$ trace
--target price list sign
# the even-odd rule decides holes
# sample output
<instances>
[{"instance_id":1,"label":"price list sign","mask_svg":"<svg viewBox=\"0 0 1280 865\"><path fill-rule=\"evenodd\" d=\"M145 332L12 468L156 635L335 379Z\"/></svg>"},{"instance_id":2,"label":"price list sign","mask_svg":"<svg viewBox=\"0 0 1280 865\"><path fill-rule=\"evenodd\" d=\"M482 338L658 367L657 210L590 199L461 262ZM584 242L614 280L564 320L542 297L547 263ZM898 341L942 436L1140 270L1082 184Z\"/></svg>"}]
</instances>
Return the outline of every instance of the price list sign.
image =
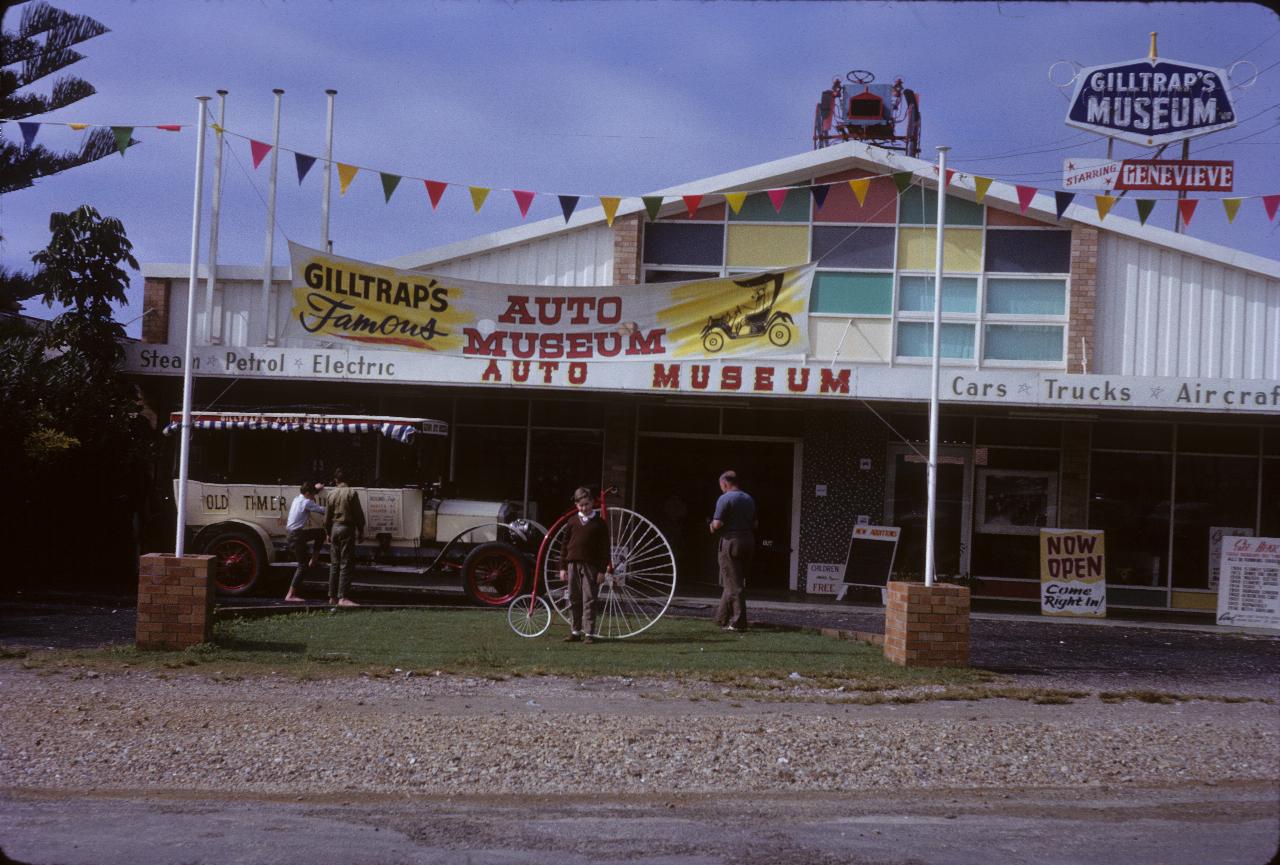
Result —
<instances>
[{"instance_id":1,"label":"price list sign","mask_svg":"<svg viewBox=\"0 0 1280 865\"><path fill-rule=\"evenodd\" d=\"M1256 538L1237 536L1225 536L1222 540L1217 617L1217 624L1265 628L1280 630L1280 538Z\"/></svg>"}]
</instances>

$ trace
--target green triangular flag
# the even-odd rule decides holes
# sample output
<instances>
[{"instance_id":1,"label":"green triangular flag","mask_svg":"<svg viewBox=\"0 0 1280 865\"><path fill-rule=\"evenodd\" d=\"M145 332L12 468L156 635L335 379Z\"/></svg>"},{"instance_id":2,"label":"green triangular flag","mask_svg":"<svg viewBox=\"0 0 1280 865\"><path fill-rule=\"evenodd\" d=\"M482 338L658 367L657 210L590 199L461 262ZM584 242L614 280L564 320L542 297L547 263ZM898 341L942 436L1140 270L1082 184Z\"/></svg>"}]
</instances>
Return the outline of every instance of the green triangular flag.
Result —
<instances>
[{"instance_id":1,"label":"green triangular flag","mask_svg":"<svg viewBox=\"0 0 1280 865\"><path fill-rule=\"evenodd\" d=\"M1140 224L1144 224L1154 208L1156 201L1153 199L1135 199L1140 222Z\"/></svg>"},{"instance_id":2,"label":"green triangular flag","mask_svg":"<svg viewBox=\"0 0 1280 865\"><path fill-rule=\"evenodd\" d=\"M663 200L663 196L643 196L642 199L650 221L654 221L658 218L658 214Z\"/></svg>"},{"instance_id":3,"label":"green triangular flag","mask_svg":"<svg viewBox=\"0 0 1280 865\"><path fill-rule=\"evenodd\" d=\"M384 194L385 201L388 202L402 177L396 175L380 172L380 176Z\"/></svg>"},{"instance_id":4,"label":"green triangular flag","mask_svg":"<svg viewBox=\"0 0 1280 865\"><path fill-rule=\"evenodd\" d=\"M131 135L133 131L134 127L112 126L112 130L118 150L123 157L127 148L130 144Z\"/></svg>"},{"instance_id":5,"label":"green triangular flag","mask_svg":"<svg viewBox=\"0 0 1280 865\"><path fill-rule=\"evenodd\" d=\"M913 172L897 172L892 174L892 178L900 195L910 187L913 176Z\"/></svg>"}]
</instances>

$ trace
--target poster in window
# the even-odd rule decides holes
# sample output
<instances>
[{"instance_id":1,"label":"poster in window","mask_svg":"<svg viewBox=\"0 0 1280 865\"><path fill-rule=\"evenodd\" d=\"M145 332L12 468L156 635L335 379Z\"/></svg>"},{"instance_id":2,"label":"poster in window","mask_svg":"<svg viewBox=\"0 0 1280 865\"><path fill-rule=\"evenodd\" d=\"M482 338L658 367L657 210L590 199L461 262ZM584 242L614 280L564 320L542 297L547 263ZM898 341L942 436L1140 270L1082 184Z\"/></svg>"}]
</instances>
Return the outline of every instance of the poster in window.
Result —
<instances>
[{"instance_id":1,"label":"poster in window","mask_svg":"<svg viewBox=\"0 0 1280 865\"><path fill-rule=\"evenodd\" d=\"M1280 630L1280 538L1256 538L1226 535L1222 539L1217 611L1217 623L1222 625L1246 626Z\"/></svg>"},{"instance_id":2,"label":"poster in window","mask_svg":"<svg viewBox=\"0 0 1280 865\"><path fill-rule=\"evenodd\" d=\"M1056 473L1037 471L1005 471L988 469L981 472L978 479L978 527L981 532L991 534L1023 534L1034 535L1044 528L1053 526L1057 523L1056 502Z\"/></svg>"}]
</instances>

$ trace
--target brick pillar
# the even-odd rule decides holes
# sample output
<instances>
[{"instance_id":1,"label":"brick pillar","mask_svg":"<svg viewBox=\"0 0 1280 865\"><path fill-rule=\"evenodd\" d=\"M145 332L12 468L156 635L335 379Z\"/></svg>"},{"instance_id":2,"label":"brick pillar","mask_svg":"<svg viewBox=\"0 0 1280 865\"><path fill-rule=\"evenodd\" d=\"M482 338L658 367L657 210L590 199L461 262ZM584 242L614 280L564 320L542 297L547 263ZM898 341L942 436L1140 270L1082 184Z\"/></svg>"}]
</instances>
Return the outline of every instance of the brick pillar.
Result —
<instances>
[{"instance_id":1,"label":"brick pillar","mask_svg":"<svg viewBox=\"0 0 1280 865\"><path fill-rule=\"evenodd\" d=\"M1092 425L1088 422L1076 422L1068 420L1063 423L1061 451L1061 480L1058 511L1058 526L1065 528L1088 528L1091 435Z\"/></svg>"},{"instance_id":2,"label":"brick pillar","mask_svg":"<svg viewBox=\"0 0 1280 865\"><path fill-rule=\"evenodd\" d=\"M148 278L144 280L143 315L141 329L141 341L145 343L164 344L168 343L170 309L171 283L170 279Z\"/></svg>"},{"instance_id":3,"label":"brick pillar","mask_svg":"<svg viewBox=\"0 0 1280 865\"><path fill-rule=\"evenodd\" d=\"M213 574L216 558L208 555L188 555L180 558L170 554L146 554L140 558L136 642L138 649L162 649L173 650L211 641L214 597Z\"/></svg>"},{"instance_id":4,"label":"brick pillar","mask_svg":"<svg viewBox=\"0 0 1280 865\"><path fill-rule=\"evenodd\" d=\"M1095 341L1095 315L1097 299L1097 279L1099 232L1097 228L1076 223L1072 228L1070 255L1070 298L1068 331L1067 372L1074 374L1094 372L1096 368Z\"/></svg>"},{"instance_id":5,"label":"brick pillar","mask_svg":"<svg viewBox=\"0 0 1280 865\"><path fill-rule=\"evenodd\" d=\"M613 283L617 285L632 285L641 283L641 246L643 230L643 214L633 214L615 220L612 228L613 234L613 256L614 260Z\"/></svg>"},{"instance_id":6,"label":"brick pillar","mask_svg":"<svg viewBox=\"0 0 1280 865\"><path fill-rule=\"evenodd\" d=\"M949 584L937 584L927 587L923 584L891 581L888 585L888 601L885 618L884 657L899 666L964 667L969 666L969 627L970 593L968 588Z\"/></svg>"}]
</instances>

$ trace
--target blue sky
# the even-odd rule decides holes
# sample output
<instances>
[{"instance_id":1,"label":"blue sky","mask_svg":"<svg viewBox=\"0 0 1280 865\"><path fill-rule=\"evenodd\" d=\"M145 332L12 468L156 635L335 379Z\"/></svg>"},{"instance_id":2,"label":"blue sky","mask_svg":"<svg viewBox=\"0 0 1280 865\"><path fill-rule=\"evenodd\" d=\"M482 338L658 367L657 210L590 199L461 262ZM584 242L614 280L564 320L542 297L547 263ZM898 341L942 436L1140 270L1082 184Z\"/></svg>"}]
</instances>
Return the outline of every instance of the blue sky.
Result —
<instances>
[{"instance_id":1,"label":"blue sky","mask_svg":"<svg viewBox=\"0 0 1280 865\"><path fill-rule=\"evenodd\" d=\"M814 102L835 74L869 68L882 82L898 76L922 95L924 158L946 143L952 168L1011 182L1060 189L1063 158L1105 156L1104 140L1064 125L1068 94L1049 81L1050 65L1062 59L1084 67L1145 57L1150 30L1158 31L1160 57L1225 68L1244 61L1232 92L1240 125L1192 142L1192 158L1235 160L1235 195L1280 194L1280 18L1260 5L1223 3L1090 3L390 2L294 0L53 0L61 8L94 16L113 30L80 46L87 58L67 70L95 84L97 95L39 120L128 125L182 123L181 135L139 128L131 151L51 178L0 200L3 263L18 268L48 242L48 213L88 203L123 220L141 262L186 262L189 258L197 96L228 89L227 129L266 141L271 137L272 87L284 88L281 146L322 155L326 88L337 89L334 159L399 174L465 184L538 190L529 221L560 214L554 194L631 196L810 150ZM522 221L510 193L495 191L477 216L464 189L451 187L434 213L420 181L405 180L387 205L376 173L362 172L342 198L334 181L331 232L337 253L376 261L513 226ZM260 266L263 260L267 163L253 171L247 142L232 138L225 171L220 261ZM285 238L318 246L322 173L318 164L299 187L291 154L281 154L275 262L286 263ZM1217 201L1200 205L1188 234L1268 257L1280 259L1280 218L1268 224L1260 203L1252 199L1229 227ZM46 146L73 148L78 134L48 125L37 139ZM138 334L140 276L118 318ZM1150 220L1171 228L1174 207L1162 201ZM1119 144L1115 155L1138 157L1148 152ZM1133 219L1133 203L1121 202L1112 213ZM28 313L49 315L41 304L29 303Z\"/></svg>"}]
</instances>

